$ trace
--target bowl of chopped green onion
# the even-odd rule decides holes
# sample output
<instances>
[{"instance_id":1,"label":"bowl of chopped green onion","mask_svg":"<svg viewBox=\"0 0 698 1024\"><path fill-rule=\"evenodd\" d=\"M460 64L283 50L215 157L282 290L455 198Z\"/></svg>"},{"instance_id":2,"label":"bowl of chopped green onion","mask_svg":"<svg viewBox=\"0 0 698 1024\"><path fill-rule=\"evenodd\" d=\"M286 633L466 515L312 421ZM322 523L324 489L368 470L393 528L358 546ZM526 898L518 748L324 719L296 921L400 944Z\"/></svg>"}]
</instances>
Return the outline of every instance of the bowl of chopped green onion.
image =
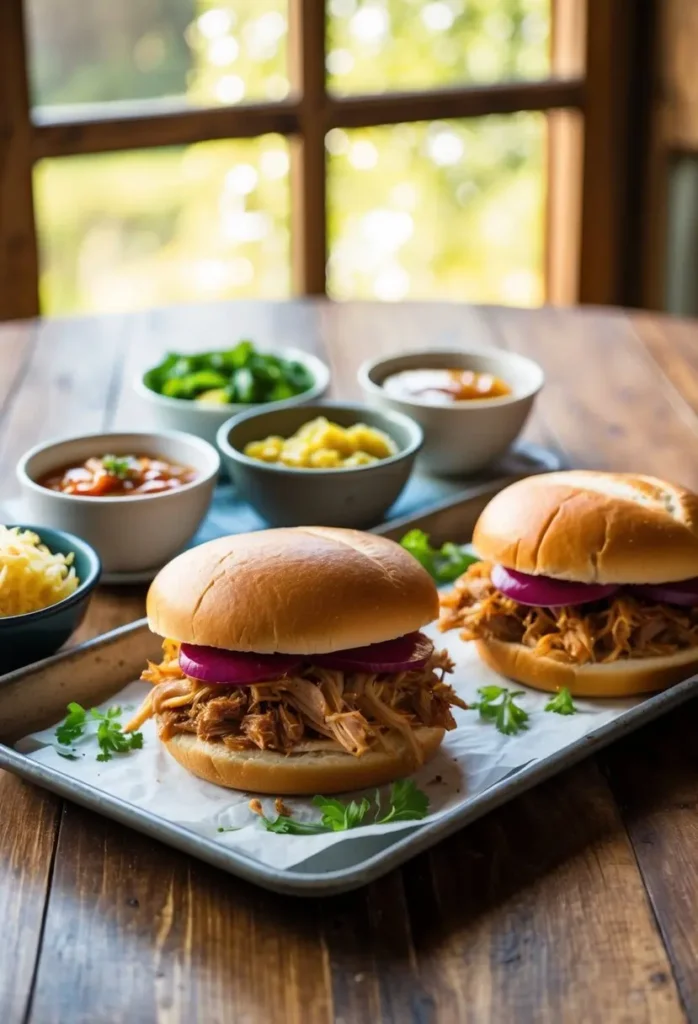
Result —
<instances>
[{"instance_id":1,"label":"bowl of chopped green onion","mask_svg":"<svg viewBox=\"0 0 698 1024\"><path fill-rule=\"evenodd\" d=\"M301 350L289 348L274 352L256 346L250 340L242 340L230 349L189 353L168 353L161 362L138 376L134 388L149 407L156 425L167 430L175 429L196 435L214 444L218 428L233 415L261 406L278 408L297 405L316 400L326 392L330 378L329 368L317 357Z\"/></svg>"}]
</instances>

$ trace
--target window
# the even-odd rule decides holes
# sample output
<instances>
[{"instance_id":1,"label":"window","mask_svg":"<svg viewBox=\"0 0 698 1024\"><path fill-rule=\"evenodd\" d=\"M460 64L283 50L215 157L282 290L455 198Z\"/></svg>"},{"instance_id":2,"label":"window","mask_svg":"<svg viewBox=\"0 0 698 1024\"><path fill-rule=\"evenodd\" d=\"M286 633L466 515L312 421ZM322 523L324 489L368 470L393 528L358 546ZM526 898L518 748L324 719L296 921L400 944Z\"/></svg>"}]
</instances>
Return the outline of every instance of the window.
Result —
<instances>
[{"instance_id":1,"label":"window","mask_svg":"<svg viewBox=\"0 0 698 1024\"><path fill-rule=\"evenodd\" d=\"M610 301L618 283L617 234L603 240L594 225L612 212L623 182L616 173L616 141L622 137L623 116L608 97L619 76L618 44L627 26L617 14L618 0L125 0L3 0L0 15L0 241L0 318L47 312L107 311L199 299L327 294L338 299L432 297L532 305L548 299ZM583 120L586 131L585 166L593 168L593 183L581 179Z\"/></svg>"}]
</instances>

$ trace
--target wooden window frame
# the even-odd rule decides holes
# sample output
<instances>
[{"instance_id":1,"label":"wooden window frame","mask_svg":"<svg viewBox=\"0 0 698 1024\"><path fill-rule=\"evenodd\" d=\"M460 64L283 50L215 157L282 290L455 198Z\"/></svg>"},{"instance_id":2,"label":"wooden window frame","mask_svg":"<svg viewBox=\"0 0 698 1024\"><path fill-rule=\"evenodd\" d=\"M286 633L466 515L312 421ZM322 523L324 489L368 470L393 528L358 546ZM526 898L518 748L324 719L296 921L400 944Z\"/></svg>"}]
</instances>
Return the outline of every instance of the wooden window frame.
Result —
<instances>
[{"instance_id":1,"label":"wooden window frame","mask_svg":"<svg viewBox=\"0 0 698 1024\"><path fill-rule=\"evenodd\" d=\"M325 132L334 127L351 128L530 111L553 113L556 126L549 131L551 146L563 147L548 164L554 178L558 167L566 167L564 188L551 188L548 201L546 269L549 300L614 303L622 301L621 199L625 183L625 113L619 98L625 96L627 47L623 34L632 0L553 0L553 71L561 75L540 81L341 97L327 91L325 71L325 5L323 0L290 0L289 45L292 96L285 101L212 108L182 108L167 100L30 109L23 0L2 0L0 7L0 320L35 315L39 312L37 241L32 192L32 173L35 162L44 158L189 144L216 139L248 138L272 132L288 137L291 148L292 264L294 293L301 295L325 295L327 252ZM584 126L582 182L573 182L574 165L580 165L582 122ZM578 224L578 247L570 243L570 224ZM571 134L559 128L567 118L578 126ZM577 20L581 6L587 13L583 23Z\"/></svg>"}]
</instances>

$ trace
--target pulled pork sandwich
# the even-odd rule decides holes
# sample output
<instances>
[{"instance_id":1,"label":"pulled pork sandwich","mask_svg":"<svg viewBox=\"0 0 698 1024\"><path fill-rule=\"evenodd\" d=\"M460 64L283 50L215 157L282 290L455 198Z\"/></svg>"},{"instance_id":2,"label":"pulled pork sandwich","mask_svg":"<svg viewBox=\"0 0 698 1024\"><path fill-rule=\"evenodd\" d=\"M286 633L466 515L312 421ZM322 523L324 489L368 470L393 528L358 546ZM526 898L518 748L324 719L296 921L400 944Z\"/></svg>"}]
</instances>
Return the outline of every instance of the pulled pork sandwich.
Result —
<instances>
[{"instance_id":1,"label":"pulled pork sandwich","mask_svg":"<svg viewBox=\"0 0 698 1024\"><path fill-rule=\"evenodd\" d=\"M349 530L322 528L274 529L219 539L184 552L161 570L150 587L146 606L151 630L165 637L163 661L149 665L142 677L154 685L142 707L125 729L134 730L152 715L157 717L160 738L171 755L193 774L225 787L275 794L331 793L394 781L436 754L446 730L454 728L451 706L466 707L443 678L453 667L445 652L437 653L431 641L418 630L438 615L438 596L431 578L412 556L390 540Z\"/></svg>"},{"instance_id":2,"label":"pulled pork sandwich","mask_svg":"<svg viewBox=\"0 0 698 1024\"><path fill-rule=\"evenodd\" d=\"M649 476L575 471L553 473L522 480L500 492L483 511L474 529L473 544L484 561L472 565L441 602L440 629L460 628L463 639L476 641L480 657L497 672L538 689L553 691L565 686L575 695L617 697L660 690L690 675L698 666L698 496Z\"/></svg>"}]
</instances>

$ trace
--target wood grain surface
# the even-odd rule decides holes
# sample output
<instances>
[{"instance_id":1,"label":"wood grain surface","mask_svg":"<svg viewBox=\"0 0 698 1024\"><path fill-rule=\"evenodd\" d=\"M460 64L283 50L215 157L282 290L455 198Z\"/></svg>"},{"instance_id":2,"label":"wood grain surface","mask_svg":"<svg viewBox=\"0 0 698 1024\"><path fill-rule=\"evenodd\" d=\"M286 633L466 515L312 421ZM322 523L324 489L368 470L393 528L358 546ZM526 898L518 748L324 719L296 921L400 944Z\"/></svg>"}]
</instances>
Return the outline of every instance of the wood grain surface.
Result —
<instances>
[{"instance_id":1,"label":"wood grain surface","mask_svg":"<svg viewBox=\"0 0 698 1024\"><path fill-rule=\"evenodd\" d=\"M324 1024L328 1022L596 1022L698 1022L698 853L697 713L690 705L507 805L374 885L349 896L313 902L271 895L0 773L0 915L7 939L0 960L0 1020L10 1023L219 1022ZM331 363L336 395L356 397L355 368L369 354L445 344L501 345L541 361L548 377L527 435L559 447L573 465L657 473L698 488L698 325L597 309L524 311L442 304L376 305L305 302L178 308L122 317L15 324L0 328L0 503L15 497L14 466L22 451L48 437L149 422L131 389L131 378L168 348L216 347L245 336L312 349ZM101 589L76 640L142 615L143 590Z\"/></svg>"}]
</instances>

